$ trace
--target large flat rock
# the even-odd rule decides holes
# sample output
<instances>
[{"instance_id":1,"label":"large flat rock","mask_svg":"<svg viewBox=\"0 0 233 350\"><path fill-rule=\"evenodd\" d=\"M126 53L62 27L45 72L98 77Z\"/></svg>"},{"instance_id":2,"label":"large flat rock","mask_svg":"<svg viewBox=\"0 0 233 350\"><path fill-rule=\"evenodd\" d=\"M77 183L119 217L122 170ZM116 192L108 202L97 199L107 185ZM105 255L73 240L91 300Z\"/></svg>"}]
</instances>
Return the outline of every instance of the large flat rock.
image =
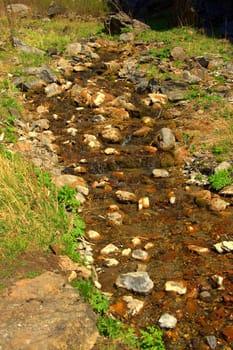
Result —
<instances>
[{"instance_id":1,"label":"large flat rock","mask_svg":"<svg viewBox=\"0 0 233 350\"><path fill-rule=\"evenodd\" d=\"M87 304L83 302L78 292L68 284L62 276L52 272L47 272L33 279L24 279L19 281L5 292L0 301L0 311L1 315L0 328L0 349L9 350L68 350L76 349L83 350L87 350L92 349L98 336L98 332L96 326L96 316Z\"/></svg>"}]
</instances>

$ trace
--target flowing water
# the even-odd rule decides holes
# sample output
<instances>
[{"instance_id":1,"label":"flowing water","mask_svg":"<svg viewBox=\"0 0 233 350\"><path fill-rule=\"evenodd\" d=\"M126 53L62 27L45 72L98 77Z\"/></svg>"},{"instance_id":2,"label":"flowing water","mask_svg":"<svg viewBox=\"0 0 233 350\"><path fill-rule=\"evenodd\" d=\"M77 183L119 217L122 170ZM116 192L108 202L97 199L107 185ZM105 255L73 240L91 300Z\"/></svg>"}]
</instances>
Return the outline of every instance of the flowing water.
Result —
<instances>
[{"instance_id":1,"label":"flowing water","mask_svg":"<svg viewBox=\"0 0 233 350\"><path fill-rule=\"evenodd\" d=\"M118 52L102 51L100 60L87 72L73 73L72 80L85 86L90 79L95 81L95 85L116 97L131 92L131 101L136 107L136 112L131 113L130 118L119 122L113 121L121 131L124 139L119 143L111 144L101 139L102 150L91 150L83 142L84 134L91 134L100 138L100 132L104 125L113 122L108 120L102 121L95 109L90 107L81 108L66 94L48 99L43 95L33 96L35 107L41 104L48 104L49 110L50 128L56 137L55 143L59 146L59 159L65 173L74 174L77 166L85 167L85 172L80 175L88 182L90 192L81 214L87 225L87 230L95 230L101 234L101 239L92 242L96 269L98 273L98 278L104 292L112 293L111 304L117 304L123 295L131 294L125 290L115 287L115 281L119 274L138 270L138 264L141 269L146 269L154 283L154 290L148 295L135 297L146 302L143 311L135 317L126 317L116 310L115 316L121 318L124 322L139 328L149 325L157 326L160 315L166 312L175 316L179 322L174 330L165 330L166 349L174 350L189 349L209 349L206 340L207 336L214 335L217 339L216 349L229 349L233 347L232 329L233 311L232 307L233 295L233 280L232 253L218 254L213 246L216 242L233 239L233 211L231 206L223 212L215 212L196 206L191 193L197 189L194 185L187 186L182 164L177 164L171 153L162 151L152 152L150 148L155 134L160 128L181 125L181 119L171 120L164 111L158 116L152 108L146 107L142 102L143 95L137 93L133 84L123 79L118 79L103 68L102 62L119 59ZM106 267L100 250L109 243L114 243L119 249L135 248L131 240L139 236L141 243L137 248L143 249L146 243L153 243L148 251L150 258L145 262L140 262L129 256L113 255L121 263L115 267ZM115 193L118 189L133 192L138 198L149 197L150 207L138 211L137 203L118 203ZM187 286L187 292L184 296L164 291L165 281L183 281ZM141 137L137 137L132 134L142 126L141 116L150 116L156 121L150 131ZM112 204L118 205L123 221L122 225L110 225L106 217ZM170 177L157 179L152 176L152 169L164 167L169 171ZM209 248L208 253L200 254L189 249L190 245ZM223 288L218 288L213 279L214 274L224 277ZM107 155L102 151L107 147L114 147L118 154ZM69 135L66 131L69 125L78 129L76 136ZM104 185L99 187L92 184L104 181ZM171 204L170 197L175 195L175 202Z\"/></svg>"}]
</instances>

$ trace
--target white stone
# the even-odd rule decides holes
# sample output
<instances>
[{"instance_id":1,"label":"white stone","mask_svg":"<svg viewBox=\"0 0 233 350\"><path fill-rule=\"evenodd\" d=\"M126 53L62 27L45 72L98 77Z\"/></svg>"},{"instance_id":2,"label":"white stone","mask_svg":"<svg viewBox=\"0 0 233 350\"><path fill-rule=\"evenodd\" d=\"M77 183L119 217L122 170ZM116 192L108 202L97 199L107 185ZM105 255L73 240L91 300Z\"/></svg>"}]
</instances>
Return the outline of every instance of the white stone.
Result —
<instances>
[{"instance_id":1,"label":"white stone","mask_svg":"<svg viewBox=\"0 0 233 350\"><path fill-rule=\"evenodd\" d=\"M71 127L67 129L67 133L74 137L75 137L78 131L78 129Z\"/></svg>"},{"instance_id":2,"label":"white stone","mask_svg":"<svg viewBox=\"0 0 233 350\"><path fill-rule=\"evenodd\" d=\"M123 249L122 252L122 256L126 256L127 257L131 255L131 250L132 252L131 248L125 248L127 249Z\"/></svg>"},{"instance_id":3,"label":"white stone","mask_svg":"<svg viewBox=\"0 0 233 350\"><path fill-rule=\"evenodd\" d=\"M142 301L138 299L136 299L131 296L124 296L123 299L127 304L128 312L129 315L134 316L138 314L142 309L144 306L144 301Z\"/></svg>"},{"instance_id":4,"label":"white stone","mask_svg":"<svg viewBox=\"0 0 233 350\"><path fill-rule=\"evenodd\" d=\"M170 291L178 293L179 295L183 295L184 294L187 292L187 289L183 282L171 281L167 281L165 284L165 291Z\"/></svg>"},{"instance_id":5,"label":"white stone","mask_svg":"<svg viewBox=\"0 0 233 350\"><path fill-rule=\"evenodd\" d=\"M137 249L132 252L132 257L137 260L144 261L149 259L149 255L146 251L139 249Z\"/></svg>"},{"instance_id":6,"label":"white stone","mask_svg":"<svg viewBox=\"0 0 233 350\"><path fill-rule=\"evenodd\" d=\"M137 237L136 237L132 239L132 243L134 247L138 246L142 244L141 239Z\"/></svg>"},{"instance_id":7,"label":"white stone","mask_svg":"<svg viewBox=\"0 0 233 350\"><path fill-rule=\"evenodd\" d=\"M166 328L170 329L175 328L176 324L177 324L177 320L174 316L167 313L165 313L160 317L159 321L158 321L161 328Z\"/></svg>"},{"instance_id":8,"label":"white stone","mask_svg":"<svg viewBox=\"0 0 233 350\"><path fill-rule=\"evenodd\" d=\"M233 251L233 241L225 241L218 243L214 245L214 246L218 253L230 252Z\"/></svg>"},{"instance_id":9,"label":"white stone","mask_svg":"<svg viewBox=\"0 0 233 350\"><path fill-rule=\"evenodd\" d=\"M127 191L122 190L118 190L117 192L116 190L116 195L118 200L121 202L127 203L128 202L135 203L137 201L136 196L135 194Z\"/></svg>"},{"instance_id":10,"label":"white stone","mask_svg":"<svg viewBox=\"0 0 233 350\"><path fill-rule=\"evenodd\" d=\"M143 209L146 209L150 207L149 197L143 197L139 199L138 204L138 209L139 211Z\"/></svg>"},{"instance_id":11,"label":"white stone","mask_svg":"<svg viewBox=\"0 0 233 350\"><path fill-rule=\"evenodd\" d=\"M111 258L106 259L104 261L104 265L107 267L114 267L119 265L119 261L117 259Z\"/></svg>"},{"instance_id":12,"label":"white stone","mask_svg":"<svg viewBox=\"0 0 233 350\"><path fill-rule=\"evenodd\" d=\"M167 170L163 169L154 169L152 172L153 176L157 178L164 178L169 177L169 172Z\"/></svg>"},{"instance_id":13,"label":"white stone","mask_svg":"<svg viewBox=\"0 0 233 350\"><path fill-rule=\"evenodd\" d=\"M119 252L119 248L113 244L110 243L101 250L101 254L106 255L113 253L115 253Z\"/></svg>"},{"instance_id":14,"label":"white stone","mask_svg":"<svg viewBox=\"0 0 233 350\"><path fill-rule=\"evenodd\" d=\"M87 233L88 238L92 239L96 240L94 239L99 239L101 236L97 231L93 230L89 230Z\"/></svg>"}]
</instances>

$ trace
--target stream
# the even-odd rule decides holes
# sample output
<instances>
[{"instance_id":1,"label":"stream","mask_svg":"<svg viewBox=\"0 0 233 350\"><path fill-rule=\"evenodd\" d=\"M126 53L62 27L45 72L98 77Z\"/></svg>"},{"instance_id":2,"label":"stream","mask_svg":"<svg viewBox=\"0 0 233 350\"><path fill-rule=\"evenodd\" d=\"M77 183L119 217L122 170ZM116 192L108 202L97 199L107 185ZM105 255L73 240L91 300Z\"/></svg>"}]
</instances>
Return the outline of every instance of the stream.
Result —
<instances>
[{"instance_id":1,"label":"stream","mask_svg":"<svg viewBox=\"0 0 233 350\"><path fill-rule=\"evenodd\" d=\"M167 313L174 316L177 321L175 328L164 328L164 338L167 350L198 349L233 349L233 343L233 282L232 251L220 255L213 246L219 242L233 240L233 215L232 199L227 198L230 205L223 211L210 210L205 206L200 206L194 201L195 193L204 188L187 182L188 177L184 170L184 162L177 160L173 151L166 151L158 148L154 141L155 135L164 127L174 130L177 143L182 144L182 129L185 122L182 112L188 107L182 103L177 105L178 113L173 117L173 104L170 112L168 108L152 106L143 102L147 98L148 92L140 88L136 78L119 76L118 64L128 60L131 53L120 49L116 43L108 45L96 48L99 57L83 70L76 67L84 63L73 60L73 71L67 75L66 79L77 85L92 91L92 95L100 90L105 96L105 102L113 98L124 96L120 103L110 107L98 103L88 104L77 101L68 90L57 96L47 97L45 93L25 93L26 102L33 98L30 108L34 112L39 105L46 106L48 112L44 114L50 123L50 129L55 137L54 143L58 148L59 165L63 170L63 174L70 174L82 177L87 183L89 191L81 210L80 215L86 224L86 232L93 231L99 233L98 239L86 236L92 248L95 269L103 292L110 296L111 314L136 329L159 325L158 321L162 314ZM154 284L152 291L142 295L116 287L115 281L119 275L135 271L147 271ZM143 308L134 315L127 311L127 306L123 299L126 294L144 302ZM166 281L179 281L186 291L180 294L174 291L165 291ZM117 251L109 254L108 258L113 258L118 262L109 262L101 250L110 243L117 247ZM121 132L117 139L103 137L102 132L106 127ZM120 190L134 194L136 199L120 200L115 193ZM166 169L168 175L157 177L153 176L153 169ZM135 250L146 252L145 257L139 258L132 255ZM135 51L143 51L142 43L137 44ZM96 138L89 138L85 135L91 135ZM97 139L101 145L95 144Z\"/></svg>"}]
</instances>

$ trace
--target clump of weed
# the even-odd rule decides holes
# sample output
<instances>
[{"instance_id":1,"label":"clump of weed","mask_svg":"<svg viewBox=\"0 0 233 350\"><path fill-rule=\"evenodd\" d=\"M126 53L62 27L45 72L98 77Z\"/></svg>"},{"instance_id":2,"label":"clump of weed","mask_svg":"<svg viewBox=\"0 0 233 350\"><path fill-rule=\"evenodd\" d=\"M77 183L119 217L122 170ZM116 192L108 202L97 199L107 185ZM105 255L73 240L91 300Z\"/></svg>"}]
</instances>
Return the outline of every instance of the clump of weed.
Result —
<instances>
[{"instance_id":1,"label":"clump of weed","mask_svg":"<svg viewBox=\"0 0 233 350\"><path fill-rule=\"evenodd\" d=\"M228 169L230 170L221 170L216 173L209 176L209 181L211 186L214 190L218 191L225 187L225 186L229 185L233 183L233 172L232 174L233 168Z\"/></svg>"},{"instance_id":2,"label":"clump of weed","mask_svg":"<svg viewBox=\"0 0 233 350\"><path fill-rule=\"evenodd\" d=\"M151 326L149 326L145 329L147 330L142 330L140 331L141 335L138 341L138 345L140 348L141 349L150 350L148 349L155 350L165 350L165 348L162 337L162 332L160 328L156 328Z\"/></svg>"},{"instance_id":3,"label":"clump of weed","mask_svg":"<svg viewBox=\"0 0 233 350\"><path fill-rule=\"evenodd\" d=\"M92 306L93 310L99 314L104 314L107 312L109 305L109 301L107 297L97 289L94 286L92 281L90 280L85 281L79 280L81 281L75 281L72 283L73 287L77 288L80 292L86 302L87 302Z\"/></svg>"}]
</instances>

